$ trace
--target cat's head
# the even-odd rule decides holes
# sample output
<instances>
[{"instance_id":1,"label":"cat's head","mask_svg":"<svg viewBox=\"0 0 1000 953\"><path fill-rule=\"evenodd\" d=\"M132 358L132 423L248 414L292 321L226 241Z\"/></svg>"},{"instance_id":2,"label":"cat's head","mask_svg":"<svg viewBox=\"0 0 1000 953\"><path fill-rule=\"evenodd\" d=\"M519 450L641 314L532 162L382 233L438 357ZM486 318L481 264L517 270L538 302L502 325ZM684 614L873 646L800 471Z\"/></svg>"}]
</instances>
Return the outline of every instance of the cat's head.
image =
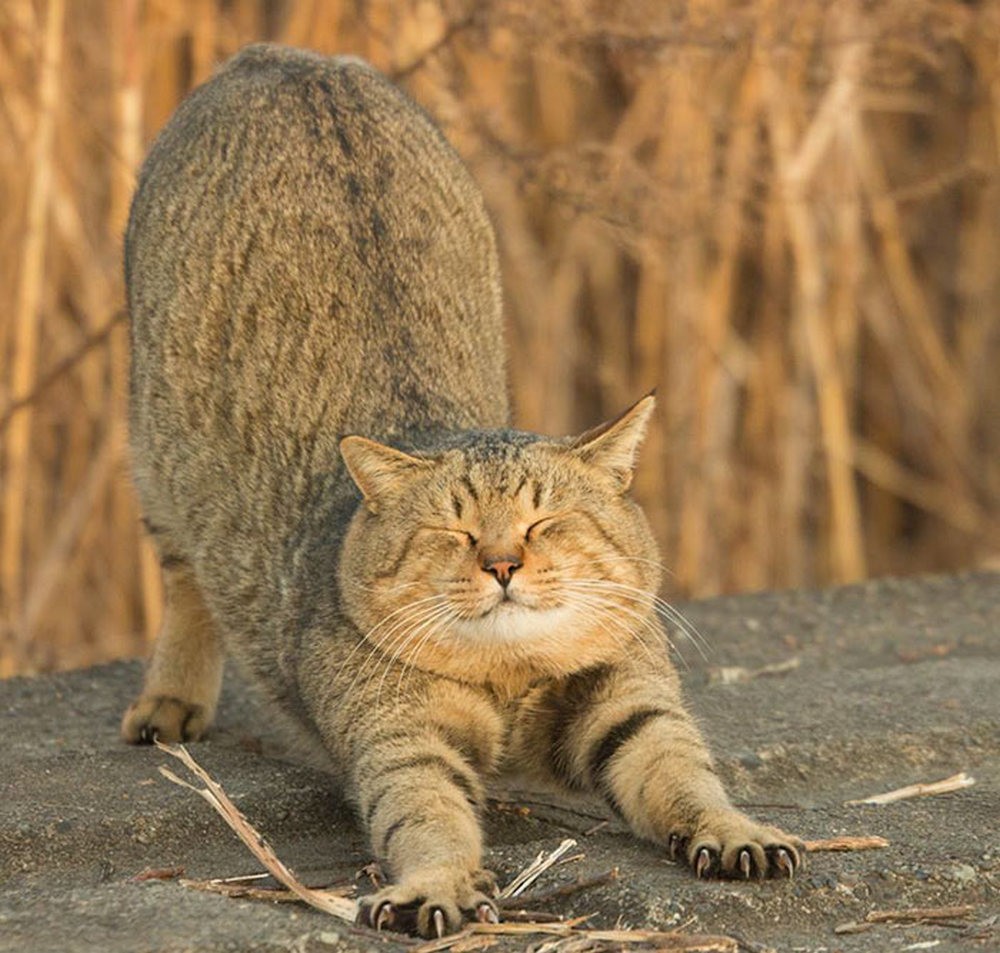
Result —
<instances>
[{"instance_id":1,"label":"cat's head","mask_svg":"<svg viewBox=\"0 0 1000 953\"><path fill-rule=\"evenodd\" d=\"M345 608L369 641L403 662L466 680L497 682L567 673L635 650L635 640L651 632L652 598L661 580L657 549L644 514L628 494L638 449L655 402L650 394L617 418L574 439L559 440L507 430L460 435L452 447L430 454L409 454L358 436L344 437L340 452L363 497L342 551L340 579Z\"/></svg>"}]
</instances>

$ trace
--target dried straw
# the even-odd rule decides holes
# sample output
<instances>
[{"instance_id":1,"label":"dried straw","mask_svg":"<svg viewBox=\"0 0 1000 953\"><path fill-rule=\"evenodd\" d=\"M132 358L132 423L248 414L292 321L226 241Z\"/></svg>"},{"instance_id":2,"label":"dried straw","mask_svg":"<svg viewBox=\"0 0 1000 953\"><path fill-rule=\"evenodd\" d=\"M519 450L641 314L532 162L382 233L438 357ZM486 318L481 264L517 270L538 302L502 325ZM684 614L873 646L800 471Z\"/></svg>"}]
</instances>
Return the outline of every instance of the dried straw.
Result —
<instances>
[{"instance_id":1,"label":"dried straw","mask_svg":"<svg viewBox=\"0 0 1000 953\"><path fill-rule=\"evenodd\" d=\"M46 9L38 96L37 119L31 156L31 175L24 242L13 328L15 332L10 392L11 402L23 399L32 389L36 374L49 211L54 172L53 149L63 46L64 0L49 0ZM24 558L24 532L29 474L32 408L26 405L21 414L14 418L5 436L2 511L3 537L0 546L0 596L10 617L17 620L20 612L25 575ZM6 655L0 658L0 676L11 674L13 669Z\"/></svg>"},{"instance_id":2,"label":"dried straw","mask_svg":"<svg viewBox=\"0 0 1000 953\"><path fill-rule=\"evenodd\" d=\"M124 454L125 327L101 335L122 304L121 231L139 158L184 94L241 45L260 38L367 56L397 79L435 115L477 175L500 234L517 422L544 432L580 431L656 386L660 405L635 486L661 544L674 596L840 582L877 574L987 566L1000 552L1000 284L1000 18L995 4L776 2L581 4L552 0L528 5L499 0L457 12L442 0L277 3L272 0L187 0L179 4L9 0L0 11L0 234L0 316L0 675L62 667L136 653L147 646L160 621L162 596L154 555L142 536Z\"/></svg>"}]
</instances>

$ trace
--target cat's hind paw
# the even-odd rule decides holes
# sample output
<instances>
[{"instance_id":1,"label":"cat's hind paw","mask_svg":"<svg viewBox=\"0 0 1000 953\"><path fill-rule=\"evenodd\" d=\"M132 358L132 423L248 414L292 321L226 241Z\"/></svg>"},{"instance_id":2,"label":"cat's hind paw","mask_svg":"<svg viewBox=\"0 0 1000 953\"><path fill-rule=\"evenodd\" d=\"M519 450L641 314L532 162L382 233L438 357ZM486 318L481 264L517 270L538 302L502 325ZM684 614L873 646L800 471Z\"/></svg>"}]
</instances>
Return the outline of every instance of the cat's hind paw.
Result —
<instances>
[{"instance_id":1,"label":"cat's hind paw","mask_svg":"<svg viewBox=\"0 0 1000 953\"><path fill-rule=\"evenodd\" d=\"M801 840L776 828L757 823L737 811L723 811L705 815L695 833L685 844L688 863L698 878L723 877L737 879L792 878L804 861L805 847Z\"/></svg>"},{"instance_id":2,"label":"cat's hind paw","mask_svg":"<svg viewBox=\"0 0 1000 953\"><path fill-rule=\"evenodd\" d=\"M492 923L500 922L496 904L487 893L495 890L492 875L485 870L472 873L437 870L417 873L364 898L359 902L358 922L378 930L386 930L419 935L425 938L438 938L459 931L464 923L473 920Z\"/></svg>"},{"instance_id":3,"label":"cat's hind paw","mask_svg":"<svg viewBox=\"0 0 1000 953\"><path fill-rule=\"evenodd\" d=\"M208 716L203 706L186 702L179 698L163 695L142 695L127 710L122 720L121 733L124 740L132 744L150 744L157 740L163 743L174 743L198 740L208 728Z\"/></svg>"}]
</instances>

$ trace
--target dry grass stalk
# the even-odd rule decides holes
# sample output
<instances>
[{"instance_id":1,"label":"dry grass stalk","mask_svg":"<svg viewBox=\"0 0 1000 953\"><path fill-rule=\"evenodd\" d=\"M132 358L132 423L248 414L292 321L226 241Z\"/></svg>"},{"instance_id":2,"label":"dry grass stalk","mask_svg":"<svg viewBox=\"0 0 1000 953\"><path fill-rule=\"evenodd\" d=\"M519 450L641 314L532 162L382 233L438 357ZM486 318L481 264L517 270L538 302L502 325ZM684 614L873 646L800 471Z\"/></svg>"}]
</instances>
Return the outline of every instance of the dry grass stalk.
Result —
<instances>
[{"instance_id":1,"label":"dry grass stalk","mask_svg":"<svg viewBox=\"0 0 1000 953\"><path fill-rule=\"evenodd\" d=\"M108 320L103 327L92 336L84 341L76 350L65 357L43 375L37 378L31 391L25 395L6 404L0 414L0 434L6 429L14 416L29 406L43 399L46 390L70 372L95 349L104 346L117 325L123 322L126 316L125 311L119 311Z\"/></svg>"},{"instance_id":2,"label":"dry grass stalk","mask_svg":"<svg viewBox=\"0 0 1000 953\"><path fill-rule=\"evenodd\" d=\"M113 234L124 232L129 206L144 148L142 131L141 32L139 0L123 0L109 10L113 43L113 71L116 95L114 105L114 135L118 161L114 164L110 178L110 196L107 228ZM111 595L116 605L114 614L121 617L128 613L129 589L135 588L136 548L149 547L131 494L112 491L106 502L108 526L111 537L129 543L109 548L107 558L109 574L125 584ZM124 407L127 399L127 377L129 362L129 337L121 330L110 335L108 359L108 389L113 406ZM125 470L128 461L126 424L123 416L116 415L110 420L108 429L114 457L121 470ZM147 618L160 607L147 606L145 614ZM149 598L151 594L144 587L143 595ZM120 284L116 279L115 288L119 295Z\"/></svg>"},{"instance_id":3,"label":"dry grass stalk","mask_svg":"<svg viewBox=\"0 0 1000 953\"><path fill-rule=\"evenodd\" d=\"M839 935L848 935L868 932L874 929L875 925L870 923L853 921L849 921L844 923L836 925L833 930L834 934Z\"/></svg>"},{"instance_id":4,"label":"dry grass stalk","mask_svg":"<svg viewBox=\"0 0 1000 953\"><path fill-rule=\"evenodd\" d=\"M886 848L890 846L890 841L883 837L877 835L857 836L844 835L831 838L809 840L805 841L806 850L810 852L841 852L856 851Z\"/></svg>"},{"instance_id":5,"label":"dry grass stalk","mask_svg":"<svg viewBox=\"0 0 1000 953\"><path fill-rule=\"evenodd\" d=\"M89 462L89 472L68 506L65 515L35 573L26 597L22 617L22 631L28 632L32 631L41 613L51 597L63 575L82 534L98 498L106 491L118 449L109 438L105 438L94 457Z\"/></svg>"},{"instance_id":6,"label":"dry grass stalk","mask_svg":"<svg viewBox=\"0 0 1000 953\"><path fill-rule=\"evenodd\" d=\"M573 839L564 839L557 848L548 853L540 852L533 862L523 870L499 892L499 898L503 900L517 897L536 881L542 874L562 859L573 847L577 846L577 841Z\"/></svg>"},{"instance_id":7,"label":"dry grass stalk","mask_svg":"<svg viewBox=\"0 0 1000 953\"><path fill-rule=\"evenodd\" d=\"M832 535L830 540L832 573L835 581L848 582L863 578L867 570L861 531L860 505L852 467L853 451L848 395L831 331L830 297L823 260L819 225L808 202L807 181L797 177L810 166L809 153L816 151L815 141L832 141L834 130L807 135L797 147L793 121L775 65L762 57L765 94L768 101L768 127L774 143L776 165L783 190L792 249L798 269L797 307L804 334L815 383L830 492ZM820 109L814 123L836 126L856 105L859 71L868 53L868 44L859 41L845 44L837 67L838 77L826 95L838 101L838 111ZM852 2L843 11L845 33L857 32L858 11Z\"/></svg>"},{"instance_id":8,"label":"dry grass stalk","mask_svg":"<svg viewBox=\"0 0 1000 953\"><path fill-rule=\"evenodd\" d=\"M31 154L31 174L25 234L13 328L15 333L12 366L10 370L10 400L13 404L31 391L36 375L48 226L54 169L53 148L60 89L64 25L64 0L49 0L46 10L38 95L37 120ZM0 546L0 599L12 624L19 627L24 582L25 514L30 473L30 451L33 412L30 404L12 421L5 437L2 509L3 537ZM7 653L0 660L0 677L13 674ZM20 630L17 637L23 641L26 635Z\"/></svg>"},{"instance_id":9,"label":"dry grass stalk","mask_svg":"<svg viewBox=\"0 0 1000 953\"><path fill-rule=\"evenodd\" d=\"M740 944L729 936L687 934L676 931L581 929L575 924L579 921L570 921L565 923L531 924L471 924L457 936L474 935L511 936L539 934L563 937L576 937L585 938L593 943L622 944L650 944L655 950L670 951L688 951L692 953L737 953ZM432 952L425 947L420 947L420 951ZM446 949L446 946L436 946L437 950Z\"/></svg>"},{"instance_id":10,"label":"dry grass stalk","mask_svg":"<svg viewBox=\"0 0 1000 953\"><path fill-rule=\"evenodd\" d=\"M444 946L435 943L425 944L417 947L414 953L420 953L424 951L431 953L436 950L449 950L453 953L469 953L480 950L488 949L497 945L501 942L500 938L487 936L465 935L457 938L453 937L444 938Z\"/></svg>"},{"instance_id":11,"label":"dry grass stalk","mask_svg":"<svg viewBox=\"0 0 1000 953\"><path fill-rule=\"evenodd\" d=\"M975 779L964 772L960 772L937 782L917 783L867 798L847 801L845 805L884 805L906 799L925 796L931 796L959 791L975 784Z\"/></svg>"},{"instance_id":12,"label":"dry grass stalk","mask_svg":"<svg viewBox=\"0 0 1000 953\"><path fill-rule=\"evenodd\" d=\"M562 915L548 911L533 909L517 906L508 906L514 901L509 901L501 905L502 911L502 921L510 923L534 923L565 922L567 918Z\"/></svg>"},{"instance_id":13,"label":"dry grass stalk","mask_svg":"<svg viewBox=\"0 0 1000 953\"><path fill-rule=\"evenodd\" d=\"M615 882L620 876L618 867L614 867L606 872L591 878L579 878L572 882L550 890L520 898L522 904L533 904L541 907L555 900L560 900L583 891ZM506 910L515 900L511 898L501 905Z\"/></svg>"},{"instance_id":14,"label":"dry grass stalk","mask_svg":"<svg viewBox=\"0 0 1000 953\"><path fill-rule=\"evenodd\" d=\"M231 828L274 878L307 904L348 922L352 923L356 920L357 905L337 891L309 889L288 869L228 797L222 788L191 756L183 746L171 746L156 742L158 748L182 762L205 786L201 789L183 780L162 765L159 770L167 779L194 792L206 800Z\"/></svg>"},{"instance_id":15,"label":"dry grass stalk","mask_svg":"<svg viewBox=\"0 0 1000 953\"><path fill-rule=\"evenodd\" d=\"M292 890L273 887L258 887L246 882L234 882L230 879L214 879L204 880L180 879L181 886L205 892L214 893L236 899L248 899L279 903L300 902L303 898ZM316 889L328 894L337 894L346 898L353 896L353 887L336 890L324 886L324 888L307 888Z\"/></svg>"}]
</instances>

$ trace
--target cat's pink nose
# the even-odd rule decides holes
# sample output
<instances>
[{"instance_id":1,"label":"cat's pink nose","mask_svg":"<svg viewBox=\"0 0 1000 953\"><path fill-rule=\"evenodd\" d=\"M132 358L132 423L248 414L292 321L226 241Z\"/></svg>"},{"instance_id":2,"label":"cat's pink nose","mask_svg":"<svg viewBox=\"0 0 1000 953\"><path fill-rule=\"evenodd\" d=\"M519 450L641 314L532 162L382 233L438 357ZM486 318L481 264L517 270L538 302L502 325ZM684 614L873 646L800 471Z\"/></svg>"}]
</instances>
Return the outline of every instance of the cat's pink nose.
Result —
<instances>
[{"instance_id":1,"label":"cat's pink nose","mask_svg":"<svg viewBox=\"0 0 1000 953\"><path fill-rule=\"evenodd\" d=\"M516 556L507 554L493 557L487 557L482 560L481 567L484 571L491 573L498 581L506 589L514 572L524 564Z\"/></svg>"}]
</instances>

